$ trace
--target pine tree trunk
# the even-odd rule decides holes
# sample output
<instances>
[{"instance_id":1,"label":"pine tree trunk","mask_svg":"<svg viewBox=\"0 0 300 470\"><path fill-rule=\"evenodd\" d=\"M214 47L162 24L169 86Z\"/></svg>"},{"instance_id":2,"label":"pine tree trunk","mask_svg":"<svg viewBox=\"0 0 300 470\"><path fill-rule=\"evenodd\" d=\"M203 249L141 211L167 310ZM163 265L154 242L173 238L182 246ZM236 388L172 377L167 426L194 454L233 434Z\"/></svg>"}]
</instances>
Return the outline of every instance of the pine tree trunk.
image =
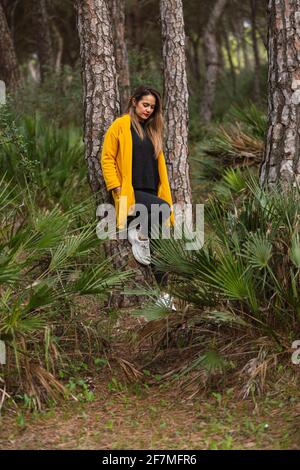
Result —
<instances>
[{"instance_id":1,"label":"pine tree trunk","mask_svg":"<svg viewBox=\"0 0 300 470\"><path fill-rule=\"evenodd\" d=\"M201 79L200 67L199 54L199 47L200 37L196 37L198 38L194 41L193 42L193 56L194 60L195 76L197 81L199 82Z\"/></svg>"},{"instance_id":2,"label":"pine tree trunk","mask_svg":"<svg viewBox=\"0 0 300 470\"><path fill-rule=\"evenodd\" d=\"M220 29L217 33L216 37L217 41L218 55L220 68L221 72L225 67L224 63L223 44L223 40L222 35Z\"/></svg>"},{"instance_id":3,"label":"pine tree trunk","mask_svg":"<svg viewBox=\"0 0 300 470\"><path fill-rule=\"evenodd\" d=\"M91 189L95 196L97 204L113 202L106 188L102 173L100 162L101 149L105 132L114 119L120 115L119 91L118 86L112 34L111 20L108 8L105 0L77 0L78 28L80 43L80 52L82 63L82 75L84 90L85 127L84 131L85 151L85 157L88 168L88 178ZM133 257L130 244L127 240L108 240L103 243L106 257L114 256L113 263L116 270L123 271L128 267L136 270L134 281L139 285L144 285L146 280L149 284L153 282L153 276L150 267L144 267L137 263ZM137 296L116 295L112 294L109 306L118 307L126 307L139 304L146 299L142 296ZM128 281L128 287L137 287L133 285Z\"/></svg>"},{"instance_id":4,"label":"pine tree trunk","mask_svg":"<svg viewBox=\"0 0 300 470\"><path fill-rule=\"evenodd\" d=\"M190 204L192 200L189 174L188 151L188 92L186 70L185 45L185 38L183 12L181 0L161 0L160 4L160 8L162 28L162 47L164 82L164 105L166 129L167 136L165 140L166 144L165 154L173 200L176 205L184 207L184 204Z\"/></svg>"},{"instance_id":5,"label":"pine tree trunk","mask_svg":"<svg viewBox=\"0 0 300 470\"><path fill-rule=\"evenodd\" d=\"M16 90L20 82L20 73L17 60L12 37L7 21L3 7L0 1L0 80L4 81L8 91L13 92Z\"/></svg>"},{"instance_id":6,"label":"pine tree trunk","mask_svg":"<svg viewBox=\"0 0 300 470\"><path fill-rule=\"evenodd\" d=\"M261 94L260 85L260 60L258 46L257 38L256 15L256 0L251 0L251 31L253 48L254 58L254 88L255 100L258 102L260 99Z\"/></svg>"},{"instance_id":7,"label":"pine tree trunk","mask_svg":"<svg viewBox=\"0 0 300 470\"><path fill-rule=\"evenodd\" d=\"M199 52L199 44L200 38L198 35L196 38L190 37L185 38L188 42L188 47L186 48L186 52L188 60L188 64L190 68L191 73L196 86L199 87L199 83L201 79L200 69Z\"/></svg>"},{"instance_id":8,"label":"pine tree trunk","mask_svg":"<svg viewBox=\"0 0 300 470\"><path fill-rule=\"evenodd\" d=\"M109 5L111 12L115 52L116 63L121 103L121 112L124 112L127 106L130 96L130 79L128 57L127 48L125 38L125 0L110 0Z\"/></svg>"},{"instance_id":9,"label":"pine tree trunk","mask_svg":"<svg viewBox=\"0 0 300 470\"><path fill-rule=\"evenodd\" d=\"M285 185L291 184L296 181L300 182L300 163L299 159L300 153L300 70L299 66L300 46L300 0L268 0L269 21L268 36L268 126L265 155L260 170L260 182L269 186L279 182Z\"/></svg>"},{"instance_id":10,"label":"pine tree trunk","mask_svg":"<svg viewBox=\"0 0 300 470\"><path fill-rule=\"evenodd\" d=\"M243 19L240 25L240 27L241 40L244 63L244 68L247 70L251 69L250 68L250 64L248 51L248 47L247 42L245 36L245 32L243 24Z\"/></svg>"},{"instance_id":11,"label":"pine tree trunk","mask_svg":"<svg viewBox=\"0 0 300 470\"><path fill-rule=\"evenodd\" d=\"M46 74L50 71L54 70L55 62L54 54L51 35L50 23L48 15L47 8L46 0L33 0L34 12L34 19L36 31L36 43L38 54L40 66L40 73L42 82L45 78Z\"/></svg>"},{"instance_id":12,"label":"pine tree trunk","mask_svg":"<svg viewBox=\"0 0 300 470\"><path fill-rule=\"evenodd\" d=\"M187 76L190 77L188 84L188 88L189 94L191 93L195 95L195 98L199 93L199 84L201 79L200 66L199 47L199 43L200 37L197 37L196 39L186 36L187 45L186 48L186 56Z\"/></svg>"},{"instance_id":13,"label":"pine tree trunk","mask_svg":"<svg viewBox=\"0 0 300 470\"><path fill-rule=\"evenodd\" d=\"M143 74L144 63L143 36L143 22L141 10L141 2L139 1L135 3L134 8L132 8L130 16L132 45L134 43L134 49L136 52L136 60L135 65L137 74Z\"/></svg>"},{"instance_id":14,"label":"pine tree trunk","mask_svg":"<svg viewBox=\"0 0 300 470\"><path fill-rule=\"evenodd\" d=\"M55 23L52 24L52 28L56 41L56 50L55 67L55 71L58 75L61 71L62 65L62 60L64 49L64 42L63 37Z\"/></svg>"},{"instance_id":15,"label":"pine tree trunk","mask_svg":"<svg viewBox=\"0 0 300 470\"><path fill-rule=\"evenodd\" d=\"M223 12L227 2L227 0L216 0L216 1L204 33L204 48L206 67L206 76L200 112L201 119L206 123L207 123L211 120L217 80L219 69L218 44L217 45L216 31L217 25Z\"/></svg>"},{"instance_id":16,"label":"pine tree trunk","mask_svg":"<svg viewBox=\"0 0 300 470\"><path fill-rule=\"evenodd\" d=\"M228 35L228 33L225 26L223 26L223 34L225 47L229 64L232 81L233 92L235 93L236 91L236 74L232 56L231 51L230 43Z\"/></svg>"},{"instance_id":17,"label":"pine tree trunk","mask_svg":"<svg viewBox=\"0 0 300 470\"><path fill-rule=\"evenodd\" d=\"M237 46L236 50L237 60L237 68L240 73L242 66L242 43L241 38L239 25L237 24L239 20L237 17L233 23L233 25L234 29L233 29L236 41Z\"/></svg>"}]
</instances>

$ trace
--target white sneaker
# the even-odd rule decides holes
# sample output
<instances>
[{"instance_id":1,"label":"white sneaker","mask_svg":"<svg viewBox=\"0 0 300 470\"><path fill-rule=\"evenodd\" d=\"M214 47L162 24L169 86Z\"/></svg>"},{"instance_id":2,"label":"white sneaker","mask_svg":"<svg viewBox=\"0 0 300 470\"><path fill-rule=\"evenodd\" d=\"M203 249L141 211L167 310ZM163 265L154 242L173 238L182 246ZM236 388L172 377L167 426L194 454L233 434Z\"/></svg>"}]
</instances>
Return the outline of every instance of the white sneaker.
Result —
<instances>
[{"instance_id":1,"label":"white sneaker","mask_svg":"<svg viewBox=\"0 0 300 470\"><path fill-rule=\"evenodd\" d=\"M166 307L176 311L176 309L173 299L174 298L167 293L162 293L155 303L156 305Z\"/></svg>"},{"instance_id":2,"label":"white sneaker","mask_svg":"<svg viewBox=\"0 0 300 470\"><path fill-rule=\"evenodd\" d=\"M132 227L128 228L128 239L131 245L138 239L138 233L136 229L136 227Z\"/></svg>"},{"instance_id":3,"label":"white sneaker","mask_svg":"<svg viewBox=\"0 0 300 470\"><path fill-rule=\"evenodd\" d=\"M144 265L149 265L151 262L150 246L149 239L145 240L140 240L136 228L129 228L128 231L128 239L132 246L132 252L135 259L140 263Z\"/></svg>"}]
</instances>

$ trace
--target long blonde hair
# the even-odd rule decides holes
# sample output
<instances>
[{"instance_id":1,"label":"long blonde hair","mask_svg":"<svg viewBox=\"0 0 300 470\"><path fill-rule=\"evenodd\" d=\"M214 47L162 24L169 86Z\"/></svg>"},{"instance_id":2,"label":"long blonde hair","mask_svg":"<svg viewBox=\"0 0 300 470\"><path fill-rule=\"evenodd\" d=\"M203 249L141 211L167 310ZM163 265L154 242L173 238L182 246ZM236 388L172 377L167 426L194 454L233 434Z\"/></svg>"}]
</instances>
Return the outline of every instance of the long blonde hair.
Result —
<instances>
[{"instance_id":1,"label":"long blonde hair","mask_svg":"<svg viewBox=\"0 0 300 470\"><path fill-rule=\"evenodd\" d=\"M131 119L131 123L141 139L142 141L145 136L144 132L136 113L133 104L133 97L138 103L145 95L151 95L155 97L156 101L154 110L150 117L145 121L145 131L148 136L152 142L154 148L155 158L157 159L160 152L163 148L163 138L164 124L162 112L162 101L160 93L156 89L144 85L140 85L134 92L130 98L127 106L126 113L129 113Z\"/></svg>"}]
</instances>

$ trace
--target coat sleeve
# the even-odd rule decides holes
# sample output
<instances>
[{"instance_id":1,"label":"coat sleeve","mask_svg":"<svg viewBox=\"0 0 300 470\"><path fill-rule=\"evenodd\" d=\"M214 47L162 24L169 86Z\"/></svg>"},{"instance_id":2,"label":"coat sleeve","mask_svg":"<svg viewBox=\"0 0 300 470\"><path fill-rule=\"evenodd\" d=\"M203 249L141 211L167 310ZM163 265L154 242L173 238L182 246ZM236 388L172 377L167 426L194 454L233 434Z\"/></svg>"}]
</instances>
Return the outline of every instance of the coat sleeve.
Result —
<instances>
[{"instance_id":1,"label":"coat sleeve","mask_svg":"<svg viewBox=\"0 0 300 470\"><path fill-rule=\"evenodd\" d=\"M173 204L171 190L169 182L168 173L167 167L163 151L162 150L159 157L161 160L161 170L162 180L164 184L164 192L162 195L170 205L171 209L171 212L168 225L170 224L173 225L175 224L175 217Z\"/></svg>"},{"instance_id":2,"label":"coat sleeve","mask_svg":"<svg viewBox=\"0 0 300 470\"><path fill-rule=\"evenodd\" d=\"M163 151L162 151L160 156L161 158L161 167L162 175L168 198L169 198L170 201L172 201L172 196L169 182L168 173L165 157ZM173 202L172 203L173 205Z\"/></svg>"},{"instance_id":3,"label":"coat sleeve","mask_svg":"<svg viewBox=\"0 0 300 470\"><path fill-rule=\"evenodd\" d=\"M105 135L101 155L101 166L104 179L108 191L122 185L118 176L116 165L116 159L118 151L118 138L116 134L116 130L113 124L108 128Z\"/></svg>"}]
</instances>

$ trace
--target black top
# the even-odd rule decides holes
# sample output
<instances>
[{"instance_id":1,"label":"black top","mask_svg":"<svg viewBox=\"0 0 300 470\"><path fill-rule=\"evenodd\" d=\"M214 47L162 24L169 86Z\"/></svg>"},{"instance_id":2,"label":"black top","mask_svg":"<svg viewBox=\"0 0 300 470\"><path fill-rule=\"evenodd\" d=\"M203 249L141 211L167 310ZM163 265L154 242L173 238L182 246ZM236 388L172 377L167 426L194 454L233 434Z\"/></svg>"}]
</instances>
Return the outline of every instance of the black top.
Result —
<instances>
[{"instance_id":1,"label":"black top","mask_svg":"<svg viewBox=\"0 0 300 470\"><path fill-rule=\"evenodd\" d=\"M132 184L135 189L150 189L156 192L158 191L159 178L158 165L158 161L155 157L154 147L150 139L146 133L143 142L131 124L132 142L133 143L132 150ZM140 122L143 129L145 128L145 122Z\"/></svg>"}]
</instances>

